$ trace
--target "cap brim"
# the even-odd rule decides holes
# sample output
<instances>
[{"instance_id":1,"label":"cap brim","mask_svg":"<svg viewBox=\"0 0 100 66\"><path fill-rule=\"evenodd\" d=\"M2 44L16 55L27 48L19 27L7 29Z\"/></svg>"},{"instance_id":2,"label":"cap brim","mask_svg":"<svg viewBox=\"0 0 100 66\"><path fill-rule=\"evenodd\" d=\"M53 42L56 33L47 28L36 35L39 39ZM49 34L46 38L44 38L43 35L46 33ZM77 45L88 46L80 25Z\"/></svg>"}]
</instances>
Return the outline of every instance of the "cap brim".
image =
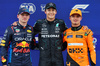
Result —
<instances>
[{"instance_id":1,"label":"cap brim","mask_svg":"<svg viewBox=\"0 0 100 66\"><path fill-rule=\"evenodd\" d=\"M30 15L30 13L28 12L23 12L20 14L26 13Z\"/></svg>"},{"instance_id":2,"label":"cap brim","mask_svg":"<svg viewBox=\"0 0 100 66\"><path fill-rule=\"evenodd\" d=\"M47 9L51 8L51 7L55 9L57 8L53 6L50 6L45 9Z\"/></svg>"},{"instance_id":3,"label":"cap brim","mask_svg":"<svg viewBox=\"0 0 100 66\"><path fill-rule=\"evenodd\" d=\"M74 13L69 16L75 15L78 15L83 16L78 13Z\"/></svg>"}]
</instances>

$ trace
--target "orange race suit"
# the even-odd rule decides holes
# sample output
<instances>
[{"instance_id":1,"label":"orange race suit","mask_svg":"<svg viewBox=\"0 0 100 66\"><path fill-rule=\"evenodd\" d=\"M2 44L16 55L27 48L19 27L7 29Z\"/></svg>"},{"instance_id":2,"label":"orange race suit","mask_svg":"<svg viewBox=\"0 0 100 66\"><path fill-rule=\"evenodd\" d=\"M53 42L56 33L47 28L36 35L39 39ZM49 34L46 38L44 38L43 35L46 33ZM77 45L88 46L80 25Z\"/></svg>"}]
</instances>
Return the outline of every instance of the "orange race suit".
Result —
<instances>
[{"instance_id":1,"label":"orange race suit","mask_svg":"<svg viewBox=\"0 0 100 66\"><path fill-rule=\"evenodd\" d=\"M93 34L91 30L90 29L86 30L83 30L83 27L81 25L77 27L72 27L64 31L64 34L63 41L65 45L67 43L66 47L67 45L67 58L66 65L69 66L90 66L89 61L88 53L88 49L89 49L90 57L91 65L94 66L96 65L96 57L95 46L93 44Z\"/></svg>"}]
</instances>

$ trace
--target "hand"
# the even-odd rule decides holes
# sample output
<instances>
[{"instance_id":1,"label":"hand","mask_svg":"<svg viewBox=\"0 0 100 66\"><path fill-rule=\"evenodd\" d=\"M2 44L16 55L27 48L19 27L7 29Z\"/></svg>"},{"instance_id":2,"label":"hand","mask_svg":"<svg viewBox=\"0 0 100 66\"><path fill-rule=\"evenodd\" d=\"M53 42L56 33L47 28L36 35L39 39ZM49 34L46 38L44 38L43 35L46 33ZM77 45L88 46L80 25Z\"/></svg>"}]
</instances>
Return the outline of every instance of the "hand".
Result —
<instances>
[{"instance_id":1,"label":"hand","mask_svg":"<svg viewBox=\"0 0 100 66\"><path fill-rule=\"evenodd\" d=\"M83 30L88 30L89 28L87 26L83 26Z\"/></svg>"},{"instance_id":2,"label":"hand","mask_svg":"<svg viewBox=\"0 0 100 66\"><path fill-rule=\"evenodd\" d=\"M4 65L2 66L6 66L8 65Z\"/></svg>"},{"instance_id":3,"label":"hand","mask_svg":"<svg viewBox=\"0 0 100 66\"><path fill-rule=\"evenodd\" d=\"M15 21L12 25L17 26L17 22L19 21Z\"/></svg>"}]
</instances>

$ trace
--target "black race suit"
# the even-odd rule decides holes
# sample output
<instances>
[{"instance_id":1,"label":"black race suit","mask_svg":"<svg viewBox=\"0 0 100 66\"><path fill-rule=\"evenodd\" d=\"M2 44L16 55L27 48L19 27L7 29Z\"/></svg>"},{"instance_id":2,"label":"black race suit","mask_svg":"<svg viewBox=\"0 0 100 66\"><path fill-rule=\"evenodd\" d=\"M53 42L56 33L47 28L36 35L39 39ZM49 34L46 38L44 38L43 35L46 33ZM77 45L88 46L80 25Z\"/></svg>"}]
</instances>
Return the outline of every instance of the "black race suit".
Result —
<instances>
[{"instance_id":1,"label":"black race suit","mask_svg":"<svg viewBox=\"0 0 100 66\"><path fill-rule=\"evenodd\" d=\"M40 34L38 36L39 40L37 41L39 41L39 45L40 55L39 66L64 66L63 58L62 53L62 43L63 43L62 39L62 35L63 31L67 29L67 28L63 20L55 19L54 21L50 22L45 19L41 19L43 20L39 20L35 23L34 27L34 31L36 34Z\"/></svg>"}]
</instances>

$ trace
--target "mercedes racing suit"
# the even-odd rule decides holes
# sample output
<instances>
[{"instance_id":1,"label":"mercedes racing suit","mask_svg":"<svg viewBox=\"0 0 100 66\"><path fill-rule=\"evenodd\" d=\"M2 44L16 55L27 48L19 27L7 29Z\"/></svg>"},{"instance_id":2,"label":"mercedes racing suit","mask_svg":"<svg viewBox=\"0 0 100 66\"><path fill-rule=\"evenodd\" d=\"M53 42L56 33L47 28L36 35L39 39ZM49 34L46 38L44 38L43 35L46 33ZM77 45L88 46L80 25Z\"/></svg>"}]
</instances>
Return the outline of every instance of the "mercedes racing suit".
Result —
<instances>
[{"instance_id":1,"label":"mercedes racing suit","mask_svg":"<svg viewBox=\"0 0 100 66\"><path fill-rule=\"evenodd\" d=\"M33 27L31 27L31 26L27 24L26 27L23 27L18 21L17 26L9 26L6 30L2 41L1 42L0 47L1 45L1 53L2 63L3 65L7 65L8 59L7 61L8 49L9 45L10 47L10 51L9 60L10 66L32 66L30 55L30 48L33 48L35 43L35 41L33 31ZM12 43L9 43L10 42Z\"/></svg>"},{"instance_id":2,"label":"mercedes racing suit","mask_svg":"<svg viewBox=\"0 0 100 66\"><path fill-rule=\"evenodd\" d=\"M88 49L89 47L91 65L94 66L95 66L96 62L96 54L95 49L93 43L93 39L92 35L93 35L92 31L90 29L88 30L83 30L83 28L81 25L77 27L72 27L64 31L64 35L63 40L64 43L67 43L67 60L66 65L69 66L89 66L90 65L89 62L88 53Z\"/></svg>"},{"instance_id":3,"label":"mercedes racing suit","mask_svg":"<svg viewBox=\"0 0 100 66\"><path fill-rule=\"evenodd\" d=\"M38 40L39 44L40 54L39 66L64 66L63 58L62 53L62 49L61 51L62 47L62 43L63 43L62 39L62 35L63 31L67 29L67 28L63 20L61 20L55 19L54 21L50 22L45 19L41 19L43 20L38 20L34 26L34 31L37 35L38 32L39 36L38 34L39 42Z\"/></svg>"}]
</instances>

